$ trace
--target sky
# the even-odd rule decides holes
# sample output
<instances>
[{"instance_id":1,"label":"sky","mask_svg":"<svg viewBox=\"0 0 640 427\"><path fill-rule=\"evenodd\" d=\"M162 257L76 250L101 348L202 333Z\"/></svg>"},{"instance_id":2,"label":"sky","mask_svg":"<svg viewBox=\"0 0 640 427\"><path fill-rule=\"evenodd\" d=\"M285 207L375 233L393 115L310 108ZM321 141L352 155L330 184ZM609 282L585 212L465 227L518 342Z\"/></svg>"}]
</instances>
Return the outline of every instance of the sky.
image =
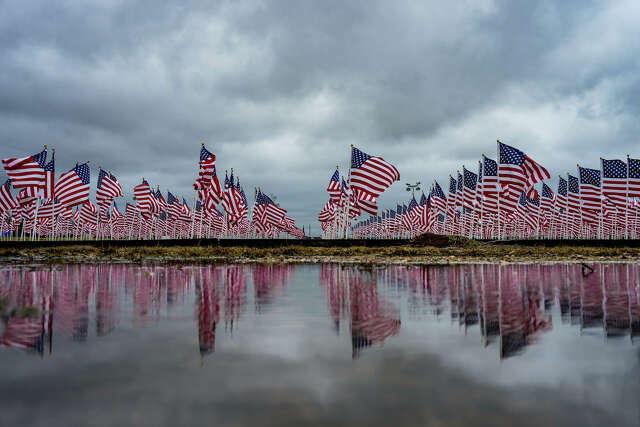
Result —
<instances>
[{"instance_id":1,"label":"sky","mask_svg":"<svg viewBox=\"0 0 640 427\"><path fill-rule=\"evenodd\" d=\"M350 143L397 166L402 178L381 196L378 204L385 209L409 198L404 183L420 181L427 189L436 178L446 192L448 177L463 166L475 171L481 154L496 158L496 139L518 147L549 170L554 190L558 174L575 173L576 165L599 168L599 158L640 157L637 141L640 125L640 3L636 1L597 2L588 0L555 2L497 1L484 0L448 2L410 1L178 1L43 1L13 2L0 0L0 157L19 157L39 152L44 144L55 147L57 175L79 163L91 159L93 187L99 165L117 175L129 200L141 178L192 201L201 141L217 156L219 177L231 167L250 197L255 186L274 196L300 226L310 224L318 235L317 213L327 201L326 187L336 165L347 175Z\"/></svg>"}]
</instances>

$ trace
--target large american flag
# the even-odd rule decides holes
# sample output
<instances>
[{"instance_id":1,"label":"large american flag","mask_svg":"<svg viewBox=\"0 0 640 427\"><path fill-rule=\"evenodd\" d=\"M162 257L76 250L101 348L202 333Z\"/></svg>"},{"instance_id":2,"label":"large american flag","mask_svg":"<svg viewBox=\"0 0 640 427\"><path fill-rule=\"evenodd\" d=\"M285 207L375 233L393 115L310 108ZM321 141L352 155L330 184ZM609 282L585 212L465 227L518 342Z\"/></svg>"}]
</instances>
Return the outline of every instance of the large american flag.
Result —
<instances>
[{"instance_id":1,"label":"large american flag","mask_svg":"<svg viewBox=\"0 0 640 427\"><path fill-rule=\"evenodd\" d=\"M47 153L46 149L41 152L24 158L7 158L2 160L3 165L6 172L11 181L14 188L21 188L33 186L41 188L45 186L45 168Z\"/></svg>"},{"instance_id":2,"label":"large american flag","mask_svg":"<svg viewBox=\"0 0 640 427\"><path fill-rule=\"evenodd\" d=\"M55 186L55 197L65 206L71 207L82 204L89 200L90 180L90 169L87 163L77 165L69 171L61 175Z\"/></svg>"},{"instance_id":3,"label":"large american flag","mask_svg":"<svg viewBox=\"0 0 640 427\"><path fill-rule=\"evenodd\" d=\"M351 167L351 174L350 183L352 191L368 193L377 199L394 181L400 180L400 175L396 167L385 161L382 157L376 156L372 156L352 146Z\"/></svg>"},{"instance_id":4,"label":"large american flag","mask_svg":"<svg viewBox=\"0 0 640 427\"><path fill-rule=\"evenodd\" d=\"M502 188L511 185L518 188L528 188L541 181L550 178L550 174L547 170L525 154L525 153L514 147L498 142L499 160L498 174Z\"/></svg>"}]
</instances>

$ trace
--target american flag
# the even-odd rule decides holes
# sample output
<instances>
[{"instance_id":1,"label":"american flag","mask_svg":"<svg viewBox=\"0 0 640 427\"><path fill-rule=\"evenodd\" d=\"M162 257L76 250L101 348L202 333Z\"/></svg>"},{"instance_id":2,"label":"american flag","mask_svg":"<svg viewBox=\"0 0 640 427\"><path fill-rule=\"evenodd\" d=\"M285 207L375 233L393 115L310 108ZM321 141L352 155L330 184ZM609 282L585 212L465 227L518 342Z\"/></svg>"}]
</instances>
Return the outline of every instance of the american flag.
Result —
<instances>
[{"instance_id":1,"label":"american flag","mask_svg":"<svg viewBox=\"0 0 640 427\"><path fill-rule=\"evenodd\" d=\"M553 210L554 203L555 201L555 197L553 192L551 188L544 183L543 182L542 188L541 205L541 209L550 211Z\"/></svg>"},{"instance_id":2,"label":"american flag","mask_svg":"<svg viewBox=\"0 0 640 427\"><path fill-rule=\"evenodd\" d=\"M567 180L560 176L559 177L557 193L557 203L560 208L566 209L567 203L568 189L568 185Z\"/></svg>"},{"instance_id":3,"label":"american flag","mask_svg":"<svg viewBox=\"0 0 640 427\"><path fill-rule=\"evenodd\" d=\"M432 200L433 205L435 209L443 213L447 212L446 211L446 203L447 199L441 187L437 181L435 181L431 192Z\"/></svg>"},{"instance_id":4,"label":"american flag","mask_svg":"<svg viewBox=\"0 0 640 427\"><path fill-rule=\"evenodd\" d=\"M207 150L203 144L200 151L199 172L198 178L194 184L194 188L197 190L205 189L210 182L214 172L215 168L216 160L216 156L212 153Z\"/></svg>"},{"instance_id":5,"label":"american flag","mask_svg":"<svg viewBox=\"0 0 640 427\"><path fill-rule=\"evenodd\" d=\"M634 159L628 157L628 197L635 198L640 196L640 159Z\"/></svg>"},{"instance_id":6,"label":"american flag","mask_svg":"<svg viewBox=\"0 0 640 427\"><path fill-rule=\"evenodd\" d=\"M457 172L457 181L456 202L456 206L463 206L464 192L464 178L462 174L458 171Z\"/></svg>"},{"instance_id":7,"label":"american flag","mask_svg":"<svg viewBox=\"0 0 640 427\"><path fill-rule=\"evenodd\" d=\"M528 188L541 181L550 178L548 171L524 153L524 152L498 141L499 161L498 174L502 188L511 185L517 188Z\"/></svg>"},{"instance_id":8,"label":"american flag","mask_svg":"<svg viewBox=\"0 0 640 427\"><path fill-rule=\"evenodd\" d=\"M121 187L116 178L102 169L99 169L96 194L96 199L100 209L101 215L106 215L106 211L115 197L122 197L123 195Z\"/></svg>"},{"instance_id":9,"label":"american flag","mask_svg":"<svg viewBox=\"0 0 640 427\"><path fill-rule=\"evenodd\" d=\"M268 196L263 194L263 202L261 202L265 204L265 210L263 216L263 223L275 225L281 224L287 212L286 210L280 207L273 202Z\"/></svg>"},{"instance_id":10,"label":"american flag","mask_svg":"<svg viewBox=\"0 0 640 427\"><path fill-rule=\"evenodd\" d=\"M141 184L134 187L134 194L137 206L142 216L148 218L150 217L152 212L151 197L151 190L149 185L146 180L143 179Z\"/></svg>"},{"instance_id":11,"label":"american flag","mask_svg":"<svg viewBox=\"0 0 640 427\"><path fill-rule=\"evenodd\" d=\"M601 202L601 171L596 169L585 168L578 166L580 182L580 192L582 208L585 209L601 210L602 207Z\"/></svg>"},{"instance_id":12,"label":"american flag","mask_svg":"<svg viewBox=\"0 0 640 427\"><path fill-rule=\"evenodd\" d=\"M178 199L170 192L168 192L167 201L167 211L170 218L175 219L179 219L182 209L182 205Z\"/></svg>"},{"instance_id":13,"label":"american flag","mask_svg":"<svg viewBox=\"0 0 640 427\"><path fill-rule=\"evenodd\" d=\"M521 192L515 212L516 216L522 219L525 223L527 225L532 229L536 229L536 221L531 212L527 206L527 200L525 192Z\"/></svg>"},{"instance_id":14,"label":"american flag","mask_svg":"<svg viewBox=\"0 0 640 427\"><path fill-rule=\"evenodd\" d=\"M214 167L212 174L211 180L207 188L206 195L206 203L205 208L210 212L214 209L221 200L222 194L222 189L216 173L216 169Z\"/></svg>"},{"instance_id":15,"label":"american flag","mask_svg":"<svg viewBox=\"0 0 640 427\"><path fill-rule=\"evenodd\" d=\"M83 222L87 224L92 228L94 228L97 226L98 218L98 213L96 207L90 202L92 201L88 201L81 206L80 210L79 219Z\"/></svg>"},{"instance_id":16,"label":"american flag","mask_svg":"<svg viewBox=\"0 0 640 427\"><path fill-rule=\"evenodd\" d=\"M116 202L114 200L113 205L112 216L112 220L116 220L122 216L119 210L118 210Z\"/></svg>"},{"instance_id":17,"label":"american flag","mask_svg":"<svg viewBox=\"0 0 640 427\"><path fill-rule=\"evenodd\" d=\"M367 193L376 198L380 196L395 181L400 180L400 175L396 167L386 161L381 157L369 155L352 146L351 176L350 181L351 188L357 192L362 192Z\"/></svg>"},{"instance_id":18,"label":"american flag","mask_svg":"<svg viewBox=\"0 0 640 427\"><path fill-rule=\"evenodd\" d=\"M377 213L377 202L375 198L371 194L361 191L357 191L357 198L353 195L349 196L353 203L355 203L357 209L361 209L365 212L374 215Z\"/></svg>"},{"instance_id":19,"label":"american flag","mask_svg":"<svg viewBox=\"0 0 640 427\"><path fill-rule=\"evenodd\" d=\"M2 211L6 211L14 209L18 207L19 205L15 198L13 196L10 189L11 185L10 179L6 179L8 180L0 188L0 208Z\"/></svg>"},{"instance_id":20,"label":"american flag","mask_svg":"<svg viewBox=\"0 0 640 427\"><path fill-rule=\"evenodd\" d=\"M239 195L239 199L241 199L240 208L240 215L242 218L246 218L248 213L248 202L244 191L240 184L239 179L237 179L236 184L236 190Z\"/></svg>"},{"instance_id":21,"label":"american flag","mask_svg":"<svg viewBox=\"0 0 640 427\"><path fill-rule=\"evenodd\" d=\"M55 150L52 154L52 157L48 164L44 167L45 173L45 183L43 193L43 198L53 200L54 196L55 180L54 173L55 175Z\"/></svg>"},{"instance_id":22,"label":"american flag","mask_svg":"<svg viewBox=\"0 0 640 427\"><path fill-rule=\"evenodd\" d=\"M180 214L180 219L186 221L191 221L191 211L185 199L183 198Z\"/></svg>"},{"instance_id":23,"label":"american flag","mask_svg":"<svg viewBox=\"0 0 640 427\"><path fill-rule=\"evenodd\" d=\"M90 180L90 170L88 164L86 163L80 165L76 165L73 169L61 175L55 187L55 197L65 206L71 207L82 204L89 200Z\"/></svg>"},{"instance_id":24,"label":"american flag","mask_svg":"<svg viewBox=\"0 0 640 427\"><path fill-rule=\"evenodd\" d=\"M24 158L7 158L2 160L4 168L14 188L21 188L33 186L41 188L45 186L46 177L45 168L47 153L46 149L41 152Z\"/></svg>"},{"instance_id":25,"label":"american flag","mask_svg":"<svg viewBox=\"0 0 640 427\"><path fill-rule=\"evenodd\" d=\"M474 203L476 196L476 190L478 175L468 170L463 166L464 181L463 200L463 205L468 209L474 209Z\"/></svg>"},{"instance_id":26,"label":"american flag","mask_svg":"<svg viewBox=\"0 0 640 427\"><path fill-rule=\"evenodd\" d=\"M327 188L327 192L329 193L329 197L335 202L339 202L341 195L341 190L339 172L337 168L330 180L329 184Z\"/></svg>"},{"instance_id":27,"label":"american flag","mask_svg":"<svg viewBox=\"0 0 640 427\"><path fill-rule=\"evenodd\" d=\"M449 178L450 178L449 191L448 189L449 195L447 199L447 216L453 218L456 204L457 180L450 175Z\"/></svg>"},{"instance_id":28,"label":"american flag","mask_svg":"<svg viewBox=\"0 0 640 427\"><path fill-rule=\"evenodd\" d=\"M579 179L576 177L568 174L568 197L568 211L571 212L576 213L580 212L580 192Z\"/></svg>"},{"instance_id":29,"label":"american flag","mask_svg":"<svg viewBox=\"0 0 640 427\"><path fill-rule=\"evenodd\" d=\"M241 205L242 201L240 195L237 191L235 187L234 182L233 172L232 170L230 178L225 175L225 190L222 196L221 200L221 204L226 213L232 217L240 218L241 214Z\"/></svg>"},{"instance_id":30,"label":"american flag","mask_svg":"<svg viewBox=\"0 0 640 427\"><path fill-rule=\"evenodd\" d=\"M483 195L487 195L487 193L492 193L497 194L499 190L498 189L497 162L483 155L483 182L482 189Z\"/></svg>"},{"instance_id":31,"label":"american flag","mask_svg":"<svg viewBox=\"0 0 640 427\"><path fill-rule=\"evenodd\" d=\"M601 159L602 165L602 192L610 201L619 206L626 207L627 203L627 165L624 161L616 159L611 160Z\"/></svg>"}]
</instances>

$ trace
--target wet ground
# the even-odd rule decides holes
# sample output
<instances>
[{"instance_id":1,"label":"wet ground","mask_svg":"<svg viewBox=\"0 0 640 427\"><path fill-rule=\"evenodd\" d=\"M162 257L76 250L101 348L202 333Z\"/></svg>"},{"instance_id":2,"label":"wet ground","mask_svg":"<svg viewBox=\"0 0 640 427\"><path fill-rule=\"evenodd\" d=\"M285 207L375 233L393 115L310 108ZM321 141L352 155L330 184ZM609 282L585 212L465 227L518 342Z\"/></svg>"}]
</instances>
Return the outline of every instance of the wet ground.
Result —
<instances>
[{"instance_id":1,"label":"wet ground","mask_svg":"<svg viewBox=\"0 0 640 427\"><path fill-rule=\"evenodd\" d=\"M421 267L392 266L380 267L335 264L170 266L162 265L92 264L45 266L7 266L0 268L0 425L68 426L73 425L355 425L548 425L637 426L640 420L640 265L620 264L513 264L509 265L481 264Z\"/></svg>"}]
</instances>

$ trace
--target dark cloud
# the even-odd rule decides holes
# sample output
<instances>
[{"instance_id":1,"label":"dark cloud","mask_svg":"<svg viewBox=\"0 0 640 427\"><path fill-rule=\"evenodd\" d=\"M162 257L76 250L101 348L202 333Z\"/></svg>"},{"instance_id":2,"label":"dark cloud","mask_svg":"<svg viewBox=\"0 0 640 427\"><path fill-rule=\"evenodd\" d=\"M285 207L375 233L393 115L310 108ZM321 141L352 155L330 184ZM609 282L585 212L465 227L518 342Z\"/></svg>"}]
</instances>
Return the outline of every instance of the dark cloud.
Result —
<instances>
[{"instance_id":1,"label":"dark cloud","mask_svg":"<svg viewBox=\"0 0 640 427\"><path fill-rule=\"evenodd\" d=\"M4 157L35 152L42 143L56 146L59 172L86 158L118 173L128 193L141 177L191 198L190 184L195 175L200 140L218 155L220 171L233 166L249 192L258 185L279 196L279 200L303 225L313 222L326 197L324 189L336 163L346 168L349 143L397 164L405 180L441 181L461 166L474 167L482 152L494 157L497 136L521 148L547 166L554 175L572 170L576 162L597 167L599 155L617 157L634 152L638 127L638 90L639 6L633 2L454 2L390 2L381 1L211 2L187 1L171 6L153 1L80 3L46 2L0 3L0 139ZM380 199L384 206L407 198L398 183Z\"/></svg>"}]
</instances>

